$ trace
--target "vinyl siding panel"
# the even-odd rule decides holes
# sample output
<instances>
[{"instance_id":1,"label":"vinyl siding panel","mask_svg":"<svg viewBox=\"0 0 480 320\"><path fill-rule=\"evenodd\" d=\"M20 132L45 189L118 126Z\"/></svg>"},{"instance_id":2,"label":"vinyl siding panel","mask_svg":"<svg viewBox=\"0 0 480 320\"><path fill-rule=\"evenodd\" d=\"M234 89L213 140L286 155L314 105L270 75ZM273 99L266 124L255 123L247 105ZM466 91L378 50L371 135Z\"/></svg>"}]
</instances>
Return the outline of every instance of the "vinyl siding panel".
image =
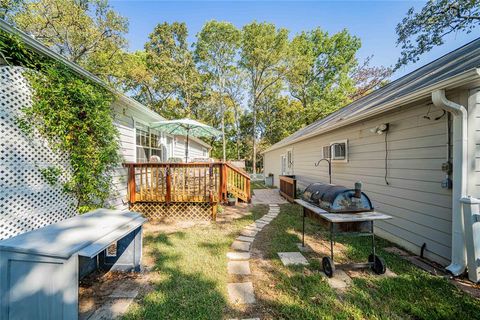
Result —
<instances>
[{"instance_id":1,"label":"vinyl siding panel","mask_svg":"<svg viewBox=\"0 0 480 320\"><path fill-rule=\"evenodd\" d=\"M265 153L265 174L273 173L276 186L281 168L280 158L291 147L293 151L293 171L298 181L298 187L303 189L310 183L319 181L328 183L328 167L325 161L315 168L315 163L322 158L322 148L334 141L348 139L348 163L332 162L332 183L352 187L356 181L362 181L364 190L373 202L376 210L393 216L392 220L376 223L376 232L381 236L397 243L407 249L418 253L422 244L426 243L426 256L443 264L448 263L451 253L451 190L441 188L441 182L445 177L445 173L440 170L447 157L447 129L446 116L436 121L423 118L428 114L432 120L443 113L426 100L413 105L405 106L387 114L379 116L274 150ZM387 178L389 185L385 183L385 135L374 134L370 130L381 123L389 123L390 127L387 137L388 152L387 165ZM449 98L455 101L465 99L467 92L458 92ZM480 160L480 141L477 143L477 159ZM477 118L480 124L480 112ZM476 174L480 176L480 169Z\"/></svg>"},{"instance_id":2,"label":"vinyl siding panel","mask_svg":"<svg viewBox=\"0 0 480 320\"><path fill-rule=\"evenodd\" d=\"M114 117L114 124L119 133L119 153L121 156L122 162L136 162L136 144L135 140L134 115L130 109L118 103L112 106ZM128 204L126 200L127 194L127 170L122 167L118 167L113 174L111 190L111 196L109 200L109 205L115 208L124 210L128 209Z\"/></svg>"},{"instance_id":3,"label":"vinyl siding panel","mask_svg":"<svg viewBox=\"0 0 480 320\"><path fill-rule=\"evenodd\" d=\"M176 136L175 138L174 151L174 156L180 158L185 159L186 137L180 136ZM194 158L203 158L203 150L204 146L203 146L199 143L191 139L189 139L189 160L193 159Z\"/></svg>"},{"instance_id":4,"label":"vinyl siding panel","mask_svg":"<svg viewBox=\"0 0 480 320\"><path fill-rule=\"evenodd\" d=\"M470 91L469 108L469 122L468 127L469 135L474 137L473 139L469 139L469 150L472 150L469 159L473 162L469 164L469 170L473 173L474 179L469 183L468 190L468 194L477 198L480 198L480 88L477 88Z\"/></svg>"}]
</instances>

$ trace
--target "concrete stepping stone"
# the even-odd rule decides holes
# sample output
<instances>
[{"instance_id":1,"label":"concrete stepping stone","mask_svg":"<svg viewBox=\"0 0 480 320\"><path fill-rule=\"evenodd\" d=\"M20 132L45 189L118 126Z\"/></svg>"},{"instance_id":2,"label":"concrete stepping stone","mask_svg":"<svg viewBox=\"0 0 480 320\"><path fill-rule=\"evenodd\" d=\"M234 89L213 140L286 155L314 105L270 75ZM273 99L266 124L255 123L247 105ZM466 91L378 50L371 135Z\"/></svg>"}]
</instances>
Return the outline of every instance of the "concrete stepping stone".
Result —
<instances>
[{"instance_id":1,"label":"concrete stepping stone","mask_svg":"<svg viewBox=\"0 0 480 320\"><path fill-rule=\"evenodd\" d=\"M250 266L248 261L229 261L227 267L228 274L233 275L250 275L251 273Z\"/></svg>"},{"instance_id":2,"label":"concrete stepping stone","mask_svg":"<svg viewBox=\"0 0 480 320\"><path fill-rule=\"evenodd\" d=\"M230 302L236 304L251 304L255 303L255 299L253 286L252 282L246 282L242 283L231 283L227 284L227 289L229 297Z\"/></svg>"},{"instance_id":3,"label":"concrete stepping stone","mask_svg":"<svg viewBox=\"0 0 480 320\"><path fill-rule=\"evenodd\" d=\"M278 254L284 266L295 265L307 265L309 264L305 257L299 252L279 252Z\"/></svg>"},{"instance_id":4,"label":"concrete stepping stone","mask_svg":"<svg viewBox=\"0 0 480 320\"><path fill-rule=\"evenodd\" d=\"M258 231L250 229L243 229L240 233L241 235L251 237L255 237L258 232Z\"/></svg>"},{"instance_id":5,"label":"concrete stepping stone","mask_svg":"<svg viewBox=\"0 0 480 320\"><path fill-rule=\"evenodd\" d=\"M124 282L119 285L113 291L109 296L109 298L120 298L135 299L139 293L139 289L135 287L132 287L132 283L130 282Z\"/></svg>"},{"instance_id":6,"label":"concrete stepping stone","mask_svg":"<svg viewBox=\"0 0 480 320\"><path fill-rule=\"evenodd\" d=\"M277 217L279 215L273 215L269 214L264 217L269 218L273 218L273 219Z\"/></svg>"},{"instance_id":7,"label":"concrete stepping stone","mask_svg":"<svg viewBox=\"0 0 480 320\"><path fill-rule=\"evenodd\" d=\"M228 252L227 254L227 258L230 260L249 260L251 256L250 252Z\"/></svg>"},{"instance_id":8,"label":"concrete stepping stone","mask_svg":"<svg viewBox=\"0 0 480 320\"><path fill-rule=\"evenodd\" d=\"M114 319L118 318L122 315L127 312L128 309L134 300L135 299L126 299L123 298L119 299L114 299L108 300L87 319L92 320L97 320Z\"/></svg>"},{"instance_id":9,"label":"concrete stepping stone","mask_svg":"<svg viewBox=\"0 0 480 320\"><path fill-rule=\"evenodd\" d=\"M327 281L331 288L338 290L343 290L351 286L352 284L352 280L344 271L340 269L336 269L332 278L327 277L322 271L321 273L327 280Z\"/></svg>"},{"instance_id":10,"label":"concrete stepping stone","mask_svg":"<svg viewBox=\"0 0 480 320\"><path fill-rule=\"evenodd\" d=\"M241 241L252 243L255 239L254 237L242 236L238 236L236 239L236 240Z\"/></svg>"},{"instance_id":11,"label":"concrete stepping stone","mask_svg":"<svg viewBox=\"0 0 480 320\"><path fill-rule=\"evenodd\" d=\"M234 241L231 247L236 250L241 251L250 251L250 246L251 244L247 242L239 241Z\"/></svg>"},{"instance_id":12,"label":"concrete stepping stone","mask_svg":"<svg viewBox=\"0 0 480 320\"><path fill-rule=\"evenodd\" d=\"M268 217L263 217L260 219L256 221L259 221L268 223L272 221L274 218Z\"/></svg>"},{"instance_id":13,"label":"concrete stepping stone","mask_svg":"<svg viewBox=\"0 0 480 320\"><path fill-rule=\"evenodd\" d=\"M254 222L254 224L256 227L260 227L262 228L267 225L269 224L266 222L258 221L258 220Z\"/></svg>"},{"instance_id":14,"label":"concrete stepping stone","mask_svg":"<svg viewBox=\"0 0 480 320\"><path fill-rule=\"evenodd\" d=\"M259 228L253 225L249 225L243 228L245 229L242 230L248 230L257 231L257 232L262 230L262 228Z\"/></svg>"},{"instance_id":15,"label":"concrete stepping stone","mask_svg":"<svg viewBox=\"0 0 480 320\"><path fill-rule=\"evenodd\" d=\"M248 226L251 228L255 228L259 230L257 231L261 231L266 224L261 224L263 225L258 224L258 226L255 222L250 225Z\"/></svg>"}]
</instances>

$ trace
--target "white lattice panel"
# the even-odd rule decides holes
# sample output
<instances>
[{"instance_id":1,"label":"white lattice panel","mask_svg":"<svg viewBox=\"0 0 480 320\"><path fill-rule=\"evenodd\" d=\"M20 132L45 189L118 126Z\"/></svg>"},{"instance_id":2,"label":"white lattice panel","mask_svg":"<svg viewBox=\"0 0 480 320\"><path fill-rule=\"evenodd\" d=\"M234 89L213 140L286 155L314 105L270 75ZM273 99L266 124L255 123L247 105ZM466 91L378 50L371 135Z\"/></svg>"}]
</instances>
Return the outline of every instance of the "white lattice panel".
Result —
<instances>
[{"instance_id":1,"label":"white lattice panel","mask_svg":"<svg viewBox=\"0 0 480 320\"><path fill-rule=\"evenodd\" d=\"M68 156L54 152L50 149L46 141L37 134L30 138L24 135L17 125L17 118L22 116L21 109L31 105L31 93L26 80L22 75L23 68L18 67L0 66L0 240L72 217L76 214L76 199L69 194L62 191L62 182L52 187L46 182L41 174L39 169L53 166L63 167L66 176L61 177L61 181L65 181L69 174L68 170L69 166Z\"/></svg>"}]
</instances>

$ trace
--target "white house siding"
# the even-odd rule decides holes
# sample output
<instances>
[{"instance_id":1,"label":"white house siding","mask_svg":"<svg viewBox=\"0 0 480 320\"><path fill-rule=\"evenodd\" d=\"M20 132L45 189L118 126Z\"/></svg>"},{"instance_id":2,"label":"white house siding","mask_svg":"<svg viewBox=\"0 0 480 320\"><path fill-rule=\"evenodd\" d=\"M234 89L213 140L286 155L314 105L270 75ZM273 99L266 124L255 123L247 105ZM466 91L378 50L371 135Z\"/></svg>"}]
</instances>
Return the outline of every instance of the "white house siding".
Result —
<instances>
[{"instance_id":1,"label":"white house siding","mask_svg":"<svg viewBox=\"0 0 480 320\"><path fill-rule=\"evenodd\" d=\"M189 141L189 153L188 155L189 161L194 158L204 158L203 149L209 149L200 143L190 138ZM174 149L174 156L180 158L184 159L185 157L186 137L180 136L176 136L175 138Z\"/></svg>"},{"instance_id":2,"label":"white house siding","mask_svg":"<svg viewBox=\"0 0 480 320\"><path fill-rule=\"evenodd\" d=\"M359 180L363 182L364 190L370 197L377 211L392 215L394 219L376 224L376 233L414 252L418 252L423 243L426 243L426 256L441 263L448 263L451 253L451 190L440 188L445 175L441 170L442 163L446 161L446 148L447 138L446 117L436 121L424 119L430 108L430 115L432 119L442 113L428 101L400 108L393 112L342 128L265 153L265 174L273 173L276 186L281 168L280 159L289 147L293 149L293 167L290 173L295 174L300 188L306 187L309 183L319 181L328 182L328 168L326 162L322 162L318 167L313 166L322 156L322 147L336 140L348 139L348 163L334 162L332 166L332 183L353 187L354 182ZM388 135L388 180L390 184L386 185L384 178L385 149L384 136L372 133L370 129L382 123L390 123L390 129ZM448 97L457 102L466 103L467 91ZM480 151L477 143L477 169ZM476 120L480 125L480 112Z\"/></svg>"},{"instance_id":3,"label":"white house siding","mask_svg":"<svg viewBox=\"0 0 480 320\"><path fill-rule=\"evenodd\" d=\"M469 137L473 137L473 139L469 139L469 151L471 150L469 158L469 171L473 172L473 177L469 181L468 194L476 198L480 198L480 88L471 89L468 105L469 110L469 121L468 125Z\"/></svg>"},{"instance_id":4,"label":"white house siding","mask_svg":"<svg viewBox=\"0 0 480 320\"><path fill-rule=\"evenodd\" d=\"M119 102L116 102L112 107L114 118L114 123L119 133L119 141L120 147L119 152L122 158L122 162L136 162L136 146L134 120L135 115L133 111ZM109 205L117 209L125 210L128 209L128 204L126 200L127 192L127 178L128 170L122 166L118 167L113 176L112 187L112 195L109 201Z\"/></svg>"}]
</instances>

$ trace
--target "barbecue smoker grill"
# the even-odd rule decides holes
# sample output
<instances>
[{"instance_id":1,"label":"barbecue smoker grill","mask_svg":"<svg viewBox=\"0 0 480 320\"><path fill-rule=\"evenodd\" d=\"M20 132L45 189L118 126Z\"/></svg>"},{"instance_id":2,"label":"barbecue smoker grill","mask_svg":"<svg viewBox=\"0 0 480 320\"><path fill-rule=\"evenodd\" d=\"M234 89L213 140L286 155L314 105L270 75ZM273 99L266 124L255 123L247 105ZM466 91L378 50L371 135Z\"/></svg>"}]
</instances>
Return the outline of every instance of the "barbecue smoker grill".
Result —
<instances>
[{"instance_id":1,"label":"barbecue smoker grill","mask_svg":"<svg viewBox=\"0 0 480 320\"><path fill-rule=\"evenodd\" d=\"M307 216L318 220L330 229L330 256L322 258L322 264L324 271L327 276L332 277L335 271L335 267L344 268L365 268L370 267L375 273L380 274L385 273L386 268L384 260L375 254L374 220L381 220L390 219L390 216L374 212L373 206L367 195L361 191L362 186L361 182L357 182L354 189L349 189L345 187L331 184L315 183L309 185L306 189L303 195L303 199L298 199L294 201L303 207L303 217L302 244L304 247L305 219ZM335 236L341 234L346 234L371 237L371 242L372 250L367 263L336 265L334 263L334 252L333 248Z\"/></svg>"}]
</instances>

